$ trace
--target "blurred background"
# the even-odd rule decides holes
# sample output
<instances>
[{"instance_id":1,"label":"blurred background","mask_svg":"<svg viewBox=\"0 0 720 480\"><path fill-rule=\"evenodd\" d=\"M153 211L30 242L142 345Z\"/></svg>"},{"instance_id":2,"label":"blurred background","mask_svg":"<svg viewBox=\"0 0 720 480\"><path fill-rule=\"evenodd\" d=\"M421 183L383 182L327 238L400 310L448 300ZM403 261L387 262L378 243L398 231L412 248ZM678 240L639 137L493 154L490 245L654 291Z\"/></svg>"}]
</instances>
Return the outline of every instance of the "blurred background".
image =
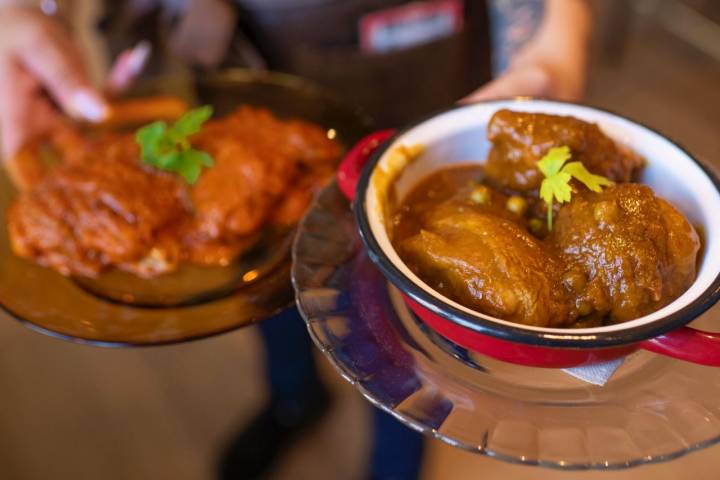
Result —
<instances>
[{"instance_id":1,"label":"blurred background","mask_svg":"<svg viewBox=\"0 0 720 480\"><path fill-rule=\"evenodd\" d=\"M0 313L0 480L70 479L100 479L111 480L148 479L198 480L214 478L215 463L221 447L262 402L266 394L260 368L260 351L255 331L250 329L179 346L113 350L74 345L35 334ZM587 102L638 120L676 140L700 159L720 169L720 2L714 0L594 0L597 23ZM286 458L272 477L278 479L359 479L368 447L369 413L366 402L321 359L325 375L339 395L330 415ZM667 463L608 473L557 472L507 464L454 449L439 442L430 440L423 470L423 479L669 479L715 480L720 476L720 445ZM90 22L96 10L93 0L84 0L77 22ZM86 32L84 42L100 70L103 60L93 47L93 36ZM720 322L720 307L707 313L711 321Z\"/></svg>"}]
</instances>

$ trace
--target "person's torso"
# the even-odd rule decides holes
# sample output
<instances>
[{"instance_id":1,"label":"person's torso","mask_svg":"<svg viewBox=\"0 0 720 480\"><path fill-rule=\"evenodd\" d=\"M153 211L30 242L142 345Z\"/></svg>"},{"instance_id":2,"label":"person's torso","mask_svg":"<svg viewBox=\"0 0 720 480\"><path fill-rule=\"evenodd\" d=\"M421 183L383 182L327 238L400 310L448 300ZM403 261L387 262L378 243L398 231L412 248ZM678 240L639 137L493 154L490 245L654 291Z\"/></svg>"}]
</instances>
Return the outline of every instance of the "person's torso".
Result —
<instances>
[{"instance_id":1,"label":"person's torso","mask_svg":"<svg viewBox=\"0 0 720 480\"><path fill-rule=\"evenodd\" d=\"M241 8L240 21L242 29L255 44L272 69L290 72L314 80L339 92L362 107L383 126L398 126L453 104L489 78L489 41L485 3L475 0L433 0L408 2L401 0L269 0L240 0Z\"/></svg>"},{"instance_id":2,"label":"person's torso","mask_svg":"<svg viewBox=\"0 0 720 480\"><path fill-rule=\"evenodd\" d=\"M451 105L490 78L490 53L486 4L479 0L417 0L410 2L402 0L236 0L238 22L236 33L220 66L255 66L250 51L269 69L293 74L313 80L335 91L348 101L360 106L382 126L399 126Z\"/></svg>"}]
</instances>

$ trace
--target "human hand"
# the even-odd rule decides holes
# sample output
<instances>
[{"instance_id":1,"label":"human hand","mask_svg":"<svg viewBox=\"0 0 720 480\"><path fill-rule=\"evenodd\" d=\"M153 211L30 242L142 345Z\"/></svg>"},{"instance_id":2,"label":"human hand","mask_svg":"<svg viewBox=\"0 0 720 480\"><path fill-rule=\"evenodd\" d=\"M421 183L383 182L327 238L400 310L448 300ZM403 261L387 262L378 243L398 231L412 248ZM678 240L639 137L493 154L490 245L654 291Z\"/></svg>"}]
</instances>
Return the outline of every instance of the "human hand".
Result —
<instances>
[{"instance_id":1,"label":"human hand","mask_svg":"<svg viewBox=\"0 0 720 480\"><path fill-rule=\"evenodd\" d=\"M30 139L45 132L57 119L59 115L50 98L69 115L89 121L101 121L108 111L104 100L91 85L78 50L70 37L60 24L32 7L0 7L0 144L4 158L9 159Z\"/></svg>"},{"instance_id":2,"label":"human hand","mask_svg":"<svg viewBox=\"0 0 720 480\"><path fill-rule=\"evenodd\" d=\"M547 0L543 20L536 34L513 58L508 69L495 79L462 100L463 104L498 98L521 96L543 97L569 101L580 100L584 91L586 76L587 57L590 29L590 12L584 0Z\"/></svg>"},{"instance_id":3,"label":"human hand","mask_svg":"<svg viewBox=\"0 0 720 480\"><path fill-rule=\"evenodd\" d=\"M581 98L584 91L585 79L584 62L573 65L567 65L563 68L544 62L542 58L530 58L526 61L513 63L508 70L495 79L489 82L462 100L462 103L471 103L480 101L518 96L523 96L547 98L570 101L575 101Z\"/></svg>"}]
</instances>

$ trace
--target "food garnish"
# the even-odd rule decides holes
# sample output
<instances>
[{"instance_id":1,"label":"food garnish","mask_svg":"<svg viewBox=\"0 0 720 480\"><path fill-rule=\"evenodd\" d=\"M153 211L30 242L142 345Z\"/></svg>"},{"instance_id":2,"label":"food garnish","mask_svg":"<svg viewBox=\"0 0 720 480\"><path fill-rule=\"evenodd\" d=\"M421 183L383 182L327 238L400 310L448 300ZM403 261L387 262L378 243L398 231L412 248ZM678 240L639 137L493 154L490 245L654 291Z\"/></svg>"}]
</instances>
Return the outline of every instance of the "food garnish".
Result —
<instances>
[{"instance_id":1,"label":"food garnish","mask_svg":"<svg viewBox=\"0 0 720 480\"><path fill-rule=\"evenodd\" d=\"M192 148L188 138L199 132L202 126L211 116L213 112L212 107L208 105L189 110L171 126L164 121L156 121L140 128L136 133L136 141L141 149L141 157L143 162L158 169L176 173L183 177L187 183L194 184L199 178L203 168L211 168L214 164L212 157L206 152Z\"/></svg>"},{"instance_id":2,"label":"food garnish","mask_svg":"<svg viewBox=\"0 0 720 480\"><path fill-rule=\"evenodd\" d=\"M488 187L484 185L477 185L472 190L470 198L473 203L481 205L487 203L490 198L491 193Z\"/></svg>"},{"instance_id":3,"label":"food garnish","mask_svg":"<svg viewBox=\"0 0 720 480\"><path fill-rule=\"evenodd\" d=\"M540 196L545 202L547 206L547 223L548 231L552 230L553 201L560 203L570 202L572 194L572 190L569 183L573 177L593 192L601 192L603 186L610 186L614 183L605 177L590 173L581 162L577 161L566 163L572 156L570 148L565 146L551 148L538 163L538 167L545 177L541 183Z\"/></svg>"}]
</instances>

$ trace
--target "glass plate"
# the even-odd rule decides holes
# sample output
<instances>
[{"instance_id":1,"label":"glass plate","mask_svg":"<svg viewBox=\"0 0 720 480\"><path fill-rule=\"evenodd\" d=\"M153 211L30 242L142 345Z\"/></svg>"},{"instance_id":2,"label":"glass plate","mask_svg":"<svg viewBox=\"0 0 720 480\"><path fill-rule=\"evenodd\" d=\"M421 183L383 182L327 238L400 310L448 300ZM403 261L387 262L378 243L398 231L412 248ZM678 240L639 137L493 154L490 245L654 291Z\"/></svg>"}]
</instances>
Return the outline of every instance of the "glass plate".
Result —
<instances>
[{"instance_id":1,"label":"glass plate","mask_svg":"<svg viewBox=\"0 0 720 480\"><path fill-rule=\"evenodd\" d=\"M111 270L96 279L68 278L14 256L10 251L5 214L15 192L3 172L0 176L0 305L13 316L35 330L64 339L107 346L166 344L204 337L238 328L269 317L292 303L293 293L290 281L290 250L294 230L269 229L260 233L251 247L229 266L212 268L186 265L171 274L152 279L142 279L125 272ZM254 73L243 70L229 70L203 76L193 81L176 77L155 79L140 86L135 94L165 93L183 96L191 103L212 104L219 115L227 113L241 103L268 107L278 116L304 119L333 130L342 145L352 145L370 129L370 122L361 113L339 101L336 97L312 84L291 76L272 73Z\"/></svg>"},{"instance_id":2,"label":"glass plate","mask_svg":"<svg viewBox=\"0 0 720 480\"><path fill-rule=\"evenodd\" d=\"M511 462L565 469L615 469L671 459L720 441L720 368L699 366L643 352L629 356L604 387L587 384L559 370L521 367L470 353L425 329L406 308L395 288L390 286L362 249L350 207L334 183L321 192L299 229L294 248L293 280L299 306L314 340L335 368L369 400L410 427L463 449ZM719 323L717 307L699 321Z\"/></svg>"}]
</instances>

